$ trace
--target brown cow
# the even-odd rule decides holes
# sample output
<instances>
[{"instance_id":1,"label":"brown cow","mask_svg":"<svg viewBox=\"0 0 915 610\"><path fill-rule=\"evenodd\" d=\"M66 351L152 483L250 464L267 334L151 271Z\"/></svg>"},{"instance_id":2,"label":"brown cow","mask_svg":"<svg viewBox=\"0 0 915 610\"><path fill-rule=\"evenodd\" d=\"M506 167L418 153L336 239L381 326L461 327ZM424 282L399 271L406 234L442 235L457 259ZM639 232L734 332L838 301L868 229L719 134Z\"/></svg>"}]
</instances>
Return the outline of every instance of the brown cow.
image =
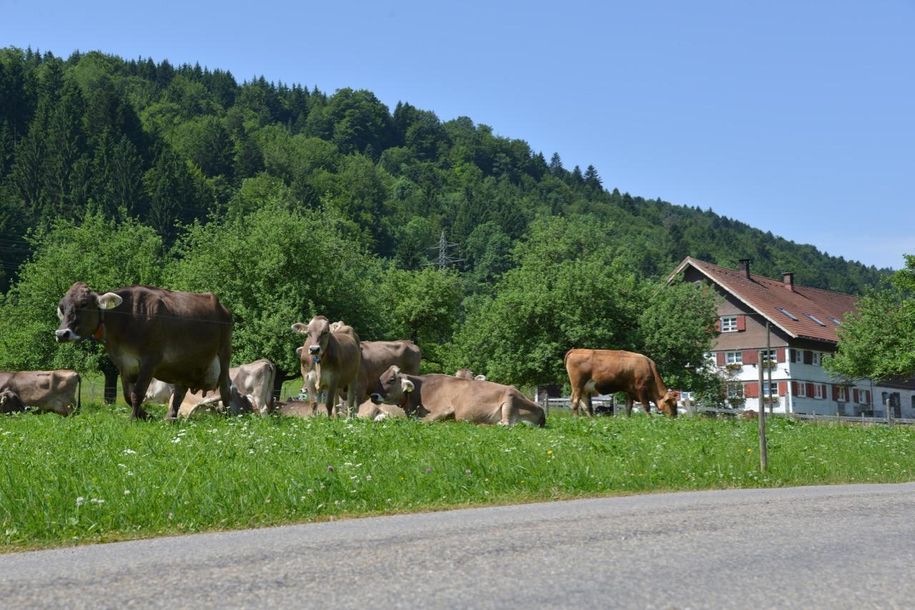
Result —
<instances>
[{"instance_id":1,"label":"brown cow","mask_svg":"<svg viewBox=\"0 0 915 610\"><path fill-rule=\"evenodd\" d=\"M24 405L33 407L41 411L49 411L66 416L80 406L79 388L80 382L80 376L76 371L65 369L58 370L38 371L0 372L0 390L8 389L17 395Z\"/></svg>"},{"instance_id":2,"label":"brown cow","mask_svg":"<svg viewBox=\"0 0 915 610\"><path fill-rule=\"evenodd\" d=\"M232 385L229 378L229 363L231 355L232 316L215 295L208 293L177 292L148 286L130 286L100 295L91 290L85 283L76 282L59 302L58 315L61 324L55 334L58 341L77 341L91 337L104 343L108 355L119 369L125 401L132 406L132 418L147 420L148 416L141 406L153 376L176 386L166 418L174 419L188 390L207 390L218 388L222 400L233 414L251 410L251 405Z\"/></svg>"},{"instance_id":3,"label":"brown cow","mask_svg":"<svg viewBox=\"0 0 915 610\"><path fill-rule=\"evenodd\" d=\"M292 331L305 335L304 345L297 349L300 358L301 374L311 403L316 411L319 392L326 392L324 404L328 415L333 415L338 393L347 392L346 404L347 416L352 416L355 409L357 392L348 390L353 389L357 381L360 368L361 356L358 337L352 327L341 325L332 330L330 321L325 316L316 316L310 320L308 324L296 323L292 325Z\"/></svg>"},{"instance_id":4,"label":"brown cow","mask_svg":"<svg viewBox=\"0 0 915 610\"><path fill-rule=\"evenodd\" d=\"M627 395L626 414L630 416L633 400L640 401L646 413L650 412L649 400L654 401L660 411L672 417L677 415L677 401L679 393L666 388L653 360L642 354L619 350L578 349L572 348L566 354L564 360L571 387L571 397L570 404L573 414L578 415L581 401L583 396L587 415L594 415L590 396L595 393L606 394L622 392Z\"/></svg>"},{"instance_id":5,"label":"brown cow","mask_svg":"<svg viewBox=\"0 0 915 610\"><path fill-rule=\"evenodd\" d=\"M520 422L545 426L545 414L543 409L520 393L516 388L492 382L470 380L442 374L410 375L402 373L396 366L391 366L380 378L381 392L372 395L373 402L398 405L410 416L419 417L425 421L437 421L451 419L476 423L508 425Z\"/></svg>"},{"instance_id":6,"label":"brown cow","mask_svg":"<svg viewBox=\"0 0 915 610\"><path fill-rule=\"evenodd\" d=\"M410 374L419 374L421 355L421 349L408 339L397 341L360 341L361 356L359 378L357 382L357 404L361 404L370 398L371 394L380 391L379 378L390 366L398 366L403 373Z\"/></svg>"}]
</instances>

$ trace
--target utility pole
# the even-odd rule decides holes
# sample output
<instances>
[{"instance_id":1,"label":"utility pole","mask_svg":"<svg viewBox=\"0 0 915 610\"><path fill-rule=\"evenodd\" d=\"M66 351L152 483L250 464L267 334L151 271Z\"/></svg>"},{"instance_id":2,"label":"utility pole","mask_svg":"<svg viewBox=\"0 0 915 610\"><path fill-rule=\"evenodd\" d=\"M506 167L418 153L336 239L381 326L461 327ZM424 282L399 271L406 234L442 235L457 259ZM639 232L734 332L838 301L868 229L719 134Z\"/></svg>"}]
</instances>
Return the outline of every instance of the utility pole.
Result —
<instances>
[{"instance_id":1,"label":"utility pole","mask_svg":"<svg viewBox=\"0 0 915 610\"><path fill-rule=\"evenodd\" d=\"M760 460L760 468L762 472L767 472L767 450L766 427L766 389L771 395L771 385L764 390L764 363L767 365L769 361L770 351L770 322L766 320L767 346L764 359L762 349L757 358L759 375L758 373L760 392L760 406L758 412L759 448ZM769 377L771 380L771 371Z\"/></svg>"}]
</instances>

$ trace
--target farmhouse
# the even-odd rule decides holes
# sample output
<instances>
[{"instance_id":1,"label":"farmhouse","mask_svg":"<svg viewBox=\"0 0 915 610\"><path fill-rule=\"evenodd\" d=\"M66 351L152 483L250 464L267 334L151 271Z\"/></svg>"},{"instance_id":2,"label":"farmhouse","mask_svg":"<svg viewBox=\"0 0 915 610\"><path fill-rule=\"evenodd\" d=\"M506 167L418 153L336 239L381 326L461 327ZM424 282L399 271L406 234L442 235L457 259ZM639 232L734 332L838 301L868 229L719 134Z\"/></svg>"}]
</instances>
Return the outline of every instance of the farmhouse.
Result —
<instances>
[{"instance_id":1,"label":"farmhouse","mask_svg":"<svg viewBox=\"0 0 915 610\"><path fill-rule=\"evenodd\" d=\"M737 269L730 269L687 256L670 277L711 285L722 298L718 306L717 334L710 358L722 378L728 402L736 407L758 410L762 401L770 412L875 417L887 416L915 418L915 379L880 380L858 379L851 380L832 376L822 365L824 358L835 352L838 340L837 331L845 314L854 309L857 297L843 293L796 285L791 272L785 272L781 280L751 274L750 260L742 259ZM760 388L759 367L764 368L764 382ZM767 321L769 330L767 349Z\"/></svg>"}]
</instances>

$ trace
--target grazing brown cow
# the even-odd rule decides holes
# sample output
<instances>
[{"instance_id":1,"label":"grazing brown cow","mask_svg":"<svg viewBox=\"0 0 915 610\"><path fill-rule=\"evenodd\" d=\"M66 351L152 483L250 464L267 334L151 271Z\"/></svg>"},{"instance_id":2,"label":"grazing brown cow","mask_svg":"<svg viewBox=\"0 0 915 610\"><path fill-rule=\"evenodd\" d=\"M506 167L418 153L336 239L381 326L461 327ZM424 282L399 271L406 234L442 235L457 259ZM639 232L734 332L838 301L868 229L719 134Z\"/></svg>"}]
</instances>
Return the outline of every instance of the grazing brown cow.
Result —
<instances>
[{"instance_id":1,"label":"grazing brown cow","mask_svg":"<svg viewBox=\"0 0 915 610\"><path fill-rule=\"evenodd\" d=\"M276 370L275 366L269 359L260 359L253 362L230 368L229 373L230 380L234 385L239 393L247 398L256 412L266 414L270 404ZM219 393L213 389L204 393L196 393L188 392L179 408L178 415L182 417L189 417L199 408L210 408L220 401ZM169 401L174 390L173 385L154 379L147 390L145 402L165 402Z\"/></svg>"},{"instance_id":2,"label":"grazing brown cow","mask_svg":"<svg viewBox=\"0 0 915 610\"><path fill-rule=\"evenodd\" d=\"M595 393L606 394L622 392L627 395L626 414L630 416L633 400L640 401L646 413L650 412L649 400L654 401L660 411L672 417L677 415L677 401L679 393L666 388L653 360L639 353L617 350L577 349L572 348L566 354L564 360L571 387L571 399L570 404L573 414L579 415L579 407L583 396L587 415L594 415L590 396Z\"/></svg>"},{"instance_id":3,"label":"grazing brown cow","mask_svg":"<svg viewBox=\"0 0 915 610\"><path fill-rule=\"evenodd\" d=\"M451 419L476 423L509 425L520 422L541 426L545 426L545 414L541 407L528 399L513 387L486 381L475 381L442 374L420 375L403 374L396 366L392 366L380 377L381 391L372 396L373 402L397 405L404 409L407 415L419 417L426 421L437 421Z\"/></svg>"},{"instance_id":4,"label":"grazing brown cow","mask_svg":"<svg viewBox=\"0 0 915 610\"><path fill-rule=\"evenodd\" d=\"M351 390L357 382L360 368L361 356L358 337L351 327L345 325L337 326L333 330L328 319L323 316L316 316L310 320L308 324L296 323L292 325L292 331L306 335L303 346L297 349L300 358L301 374L313 409L317 409L318 394L325 391L324 405L328 415L333 415L337 396L340 392L347 392L346 402L347 416L353 416L356 403L356 392Z\"/></svg>"},{"instance_id":5,"label":"grazing brown cow","mask_svg":"<svg viewBox=\"0 0 915 610\"><path fill-rule=\"evenodd\" d=\"M207 390L218 388L222 400L233 414L251 410L251 405L232 385L229 378L229 363L231 354L232 316L215 295L208 293L177 292L148 286L130 286L100 295L90 289L85 283L76 282L59 302L58 315L61 324L55 334L58 341L77 341L91 337L104 343L108 355L118 368L125 400L132 408L132 418L147 420L148 416L141 406L153 376L176 386L166 418L174 419L188 390Z\"/></svg>"},{"instance_id":6,"label":"grazing brown cow","mask_svg":"<svg viewBox=\"0 0 915 610\"><path fill-rule=\"evenodd\" d=\"M8 413L21 412L25 410L25 406L18 394L9 388L5 388L0 393L0 413Z\"/></svg>"},{"instance_id":7,"label":"grazing brown cow","mask_svg":"<svg viewBox=\"0 0 915 610\"><path fill-rule=\"evenodd\" d=\"M80 376L76 371L65 369L58 370L36 371L0 372L0 390L8 389L15 393L24 405L36 408L37 410L54 412L65 416L70 414L75 408L79 408L80 400L79 394Z\"/></svg>"}]
</instances>

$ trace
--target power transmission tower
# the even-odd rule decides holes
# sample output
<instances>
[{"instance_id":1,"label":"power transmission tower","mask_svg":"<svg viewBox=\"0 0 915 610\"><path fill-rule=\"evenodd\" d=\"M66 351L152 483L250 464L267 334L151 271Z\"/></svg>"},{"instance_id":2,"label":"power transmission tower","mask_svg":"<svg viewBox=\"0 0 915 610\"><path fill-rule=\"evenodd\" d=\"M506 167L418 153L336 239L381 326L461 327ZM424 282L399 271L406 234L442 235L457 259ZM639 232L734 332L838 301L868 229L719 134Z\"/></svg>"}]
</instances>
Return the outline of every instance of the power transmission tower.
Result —
<instances>
[{"instance_id":1,"label":"power transmission tower","mask_svg":"<svg viewBox=\"0 0 915 610\"><path fill-rule=\"evenodd\" d=\"M457 244L451 243L446 240L445 232L443 229L441 232L439 241L437 246L432 248L438 250L437 260L433 264L442 270L456 263L463 261L465 259L457 258L450 253L450 250L457 247Z\"/></svg>"}]
</instances>

